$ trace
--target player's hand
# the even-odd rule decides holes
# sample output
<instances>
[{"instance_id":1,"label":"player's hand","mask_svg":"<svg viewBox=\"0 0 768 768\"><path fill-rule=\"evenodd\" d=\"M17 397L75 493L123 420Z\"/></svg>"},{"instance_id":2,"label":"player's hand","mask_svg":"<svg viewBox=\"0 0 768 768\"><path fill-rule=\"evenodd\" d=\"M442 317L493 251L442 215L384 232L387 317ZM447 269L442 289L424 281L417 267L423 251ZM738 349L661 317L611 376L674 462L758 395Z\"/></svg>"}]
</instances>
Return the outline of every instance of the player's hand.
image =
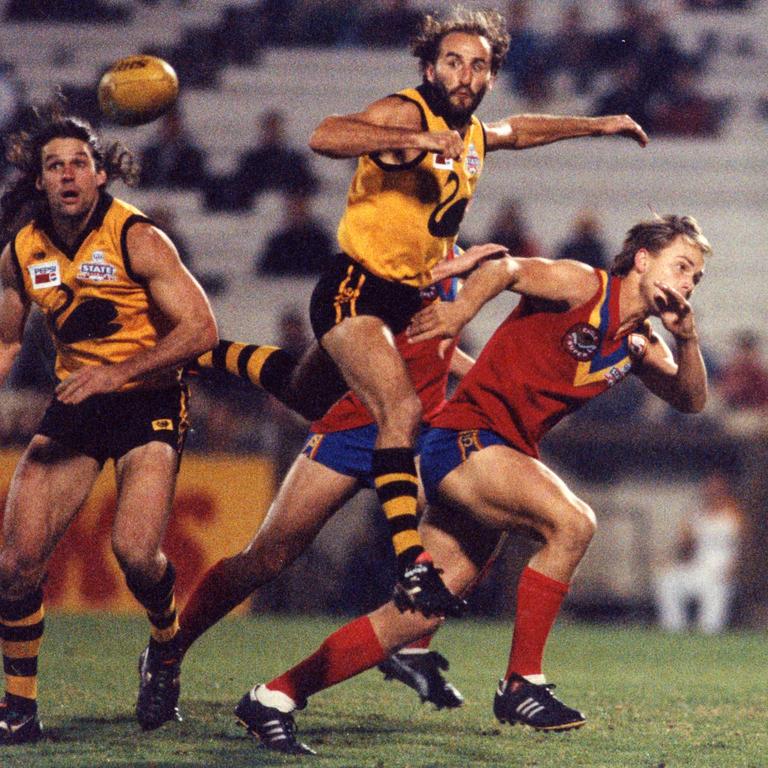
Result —
<instances>
[{"instance_id":1,"label":"player's hand","mask_svg":"<svg viewBox=\"0 0 768 768\"><path fill-rule=\"evenodd\" d=\"M692 306L680 292L663 282L655 281L653 285L661 291L662 295L656 298L656 303L660 318L664 327L678 339L690 339L697 336Z\"/></svg>"},{"instance_id":2,"label":"player's hand","mask_svg":"<svg viewBox=\"0 0 768 768\"><path fill-rule=\"evenodd\" d=\"M413 316L407 330L409 343L416 343L434 338L450 339L457 336L468 320L457 302L443 302L438 300L421 310Z\"/></svg>"},{"instance_id":3,"label":"player's hand","mask_svg":"<svg viewBox=\"0 0 768 768\"><path fill-rule=\"evenodd\" d=\"M56 398L63 404L78 404L95 394L114 392L127 382L125 376L121 374L118 366L112 365L97 365L83 367L68 377L58 385L55 391Z\"/></svg>"},{"instance_id":4,"label":"player's hand","mask_svg":"<svg viewBox=\"0 0 768 768\"><path fill-rule=\"evenodd\" d=\"M448 131L424 132L420 135L419 149L427 150L454 160L460 160L464 147L464 142L458 131L452 130Z\"/></svg>"},{"instance_id":5,"label":"player's hand","mask_svg":"<svg viewBox=\"0 0 768 768\"><path fill-rule=\"evenodd\" d=\"M638 123L628 115L614 115L601 118L603 135L618 135L627 137L636 141L641 147L645 147L648 143L649 139L646 133Z\"/></svg>"},{"instance_id":6,"label":"player's hand","mask_svg":"<svg viewBox=\"0 0 768 768\"><path fill-rule=\"evenodd\" d=\"M446 278L458 275L463 276L487 259L498 258L509 255L507 247L493 242L486 244L473 246L451 259L445 259L437 264L432 270L433 283L437 283Z\"/></svg>"}]
</instances>

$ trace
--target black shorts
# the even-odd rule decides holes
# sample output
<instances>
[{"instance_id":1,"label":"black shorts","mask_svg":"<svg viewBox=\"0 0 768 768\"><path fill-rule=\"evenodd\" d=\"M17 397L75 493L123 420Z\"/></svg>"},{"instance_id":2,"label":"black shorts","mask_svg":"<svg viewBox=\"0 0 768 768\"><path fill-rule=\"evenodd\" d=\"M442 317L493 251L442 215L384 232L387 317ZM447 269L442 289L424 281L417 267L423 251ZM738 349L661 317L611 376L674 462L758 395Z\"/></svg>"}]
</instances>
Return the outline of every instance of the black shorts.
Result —
<instances>
[{"instance_id":1,"label":"black shorts","mask_svg":"<svg viewBox=\"0 0 768 768\"><path fill-rule=\"evenodd\" d=\"M320 341L329 330L346 318L364 315L373 315L383 320L395 335L404 330L412 317L422 306L420 290L416 287L383 279L371 273L345 254L338 254L327 266L313 292L310 304L310 319L315 336Z\"/></svg>"},{"instance_id":2,"label":"black shorts","mask_svg":"<svg viewBox=\"0 0 768 768\"><path fill-rule=\"evenodd\" d=\"M155 390L139 390L95 395L76 405L63 404L54 398L45 413L37 433L48 437L77 452L93 457L102 465L109 458L116 460L135 447L154 441L170 444L181 455L188 427L188 390L184 384L168 388Z\"/></svg>"}]
</instances>

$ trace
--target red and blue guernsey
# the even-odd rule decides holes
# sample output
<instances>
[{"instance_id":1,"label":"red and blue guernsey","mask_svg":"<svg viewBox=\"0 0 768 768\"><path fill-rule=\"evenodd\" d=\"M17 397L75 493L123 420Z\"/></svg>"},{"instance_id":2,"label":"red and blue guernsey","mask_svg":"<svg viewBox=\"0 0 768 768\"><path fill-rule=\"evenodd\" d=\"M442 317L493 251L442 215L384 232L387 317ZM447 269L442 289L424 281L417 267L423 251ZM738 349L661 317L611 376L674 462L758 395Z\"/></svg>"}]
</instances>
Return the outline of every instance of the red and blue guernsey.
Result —
<instances>
[{"instance_id":1,"label":"red and blue guernsey","mask_svg":"<svg viewBox=\"0 0 768 768\"><path fill-rule=\"evenodd\" d=\"M422 404L422 421L428 423L434 414L444 405L449 374L450 362L457 340L452 341L442 358L438 355L438 349L443 340L433 339L410 345L405 330L395 337L396 346L405 361L410 377ZM356 428L374 423L374 419L356 395L350 391L329 409L322 418L312 423L310 427L311 432L323 434ZM426 306L437 300L454 301L459 287L459 278L452 277L421 290L422 306Z\"/></svg>"},{"instance_id":2,"label":"red and blue guernsey","mask_svg":"<svg viewBox=\"0 0 768 768\"><path fill-rule=\"evenodd\" d=\"M538 457L540 440L560 419L625 378L646 347L648 326L643 323L618 338L620 278L609 276L605 271L595 270L599 277L599 288L590 300L579 306L561 312L551 304L523 297L518 305L491 337L472 369L462 380L452 398L431 421L431 426L455 430L485 429L495 432L523 453Z\"/></svg>"}]
</instances>

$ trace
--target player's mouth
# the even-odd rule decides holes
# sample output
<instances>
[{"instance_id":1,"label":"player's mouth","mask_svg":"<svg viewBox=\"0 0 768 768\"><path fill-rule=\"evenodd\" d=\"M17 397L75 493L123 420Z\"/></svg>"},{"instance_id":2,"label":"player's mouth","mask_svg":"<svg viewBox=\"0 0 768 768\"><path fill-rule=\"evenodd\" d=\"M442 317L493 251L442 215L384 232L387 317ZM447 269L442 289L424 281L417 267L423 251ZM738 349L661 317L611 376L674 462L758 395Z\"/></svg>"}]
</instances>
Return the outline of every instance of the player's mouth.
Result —
<instances>
[{"instance_id":1,"label":"player's mouth","mask_svg":"<svg viewBox=\"0 0 768 768\"><path fill-rule=\"evenodd\" d=\"M60 194L61 199L66 203L72 202L76 202L79 198L79 192L75 190L65 190Z\"/></svg>"}]
</instances>

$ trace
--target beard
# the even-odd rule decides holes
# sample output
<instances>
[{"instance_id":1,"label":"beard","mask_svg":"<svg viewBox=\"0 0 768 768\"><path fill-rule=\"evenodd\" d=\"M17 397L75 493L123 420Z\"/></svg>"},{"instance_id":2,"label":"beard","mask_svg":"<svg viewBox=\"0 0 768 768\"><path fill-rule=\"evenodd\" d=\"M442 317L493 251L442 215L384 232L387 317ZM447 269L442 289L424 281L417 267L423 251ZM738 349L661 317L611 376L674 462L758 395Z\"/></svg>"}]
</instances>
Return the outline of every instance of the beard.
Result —
<instances>
[{"instance_id":1,"label":"beard","mask_svg":"<svg viewBox=\"0 0 768 768\"><path fill-rule=\"evenodd\" d=\"M431 84L439 101L441 114L451 127L461 127L467 124L484 97L487 88L483 87L479 92L473 95L470 104L466 107L461 107L454 104L451 100L451 95L460 89L455 89L452 93L439 78L435 78L434 82Z\"/></svg>"}]
</instances>

